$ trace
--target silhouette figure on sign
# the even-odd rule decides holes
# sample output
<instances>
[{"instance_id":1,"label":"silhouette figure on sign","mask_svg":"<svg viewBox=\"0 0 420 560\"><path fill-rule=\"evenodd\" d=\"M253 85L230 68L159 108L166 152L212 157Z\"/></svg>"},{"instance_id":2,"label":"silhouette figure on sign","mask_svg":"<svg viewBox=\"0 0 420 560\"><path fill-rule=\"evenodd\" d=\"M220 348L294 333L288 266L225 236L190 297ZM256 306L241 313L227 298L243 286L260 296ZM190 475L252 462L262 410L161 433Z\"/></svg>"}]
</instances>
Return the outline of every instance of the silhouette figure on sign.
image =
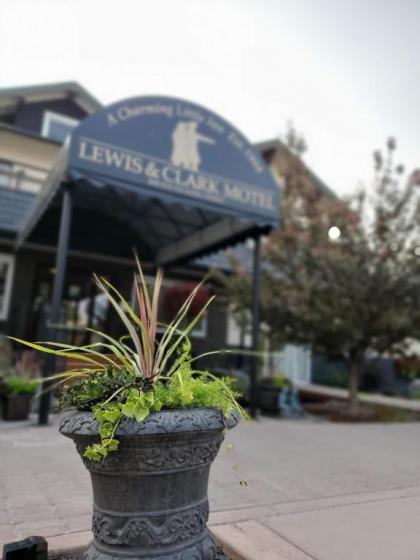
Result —
<instances>
[{"instance_id":1,"label":"silhouette figure on sign","mask_svg":"<svg viewBox=\"0 0 420 560\"><path fill-rule=\"evenodd\" d=\"M176 166L182 167L192 171L198 171L201 161L199 150L199 143L202 142L210 144L215 144L214 140L197 132L197 123L193 121L180 121L177 124L172 134L172 144L171 163Z\"/></svg>"}]
</instances>

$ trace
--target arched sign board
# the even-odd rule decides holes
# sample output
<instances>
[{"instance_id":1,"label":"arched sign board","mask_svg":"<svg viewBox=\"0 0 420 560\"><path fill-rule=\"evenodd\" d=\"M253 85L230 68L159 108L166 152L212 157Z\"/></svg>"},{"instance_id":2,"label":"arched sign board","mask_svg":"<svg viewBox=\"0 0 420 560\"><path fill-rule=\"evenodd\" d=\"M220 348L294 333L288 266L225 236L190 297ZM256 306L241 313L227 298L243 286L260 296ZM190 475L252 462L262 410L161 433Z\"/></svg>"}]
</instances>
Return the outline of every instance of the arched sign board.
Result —
<instances>
[{"instance_id":1,"label":"arched sign board","mask_svg":"<svg viewBox=\"0 0 420 560\"><path fill-rule=\"evenodd\" d=\"M114 182L124 188L171 203L178 202L187 206L215 211L223 215L250 221L261 226L276 227L279 222L279 189L269 169L257 151L241 133L219 116L195 104L174 98L160 97L137 97L113 104L88 117L72 134L68 167L68 174L73 178L88 177L109 183Z\"/></svg>"}]
</instances>

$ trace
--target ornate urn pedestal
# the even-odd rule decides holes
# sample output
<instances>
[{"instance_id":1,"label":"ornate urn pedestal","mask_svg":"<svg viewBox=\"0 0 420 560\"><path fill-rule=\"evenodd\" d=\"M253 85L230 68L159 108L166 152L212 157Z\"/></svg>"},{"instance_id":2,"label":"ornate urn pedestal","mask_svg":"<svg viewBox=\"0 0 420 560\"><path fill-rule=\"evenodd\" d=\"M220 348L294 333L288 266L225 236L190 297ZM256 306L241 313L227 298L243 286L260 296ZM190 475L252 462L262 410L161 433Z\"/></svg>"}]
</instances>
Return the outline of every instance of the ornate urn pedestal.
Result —
<instances>
[{"instance_id":1,"label":"ornate urn pedestal","mask_svg":"<svg viewBox=\"0 0 420 560\"><path fill-rule=\"evenodd\" d=\"M125 418L115 432L120 442L118 449L98 464L82 457L86 446L99 440L98 432L99 426L92 413L77 412L65 417L60 426L60 433L74 440L78 451L91 475L94 504L92 528L94 538L85 551L84 560L109 560L125 558L144 560L213 560L218 557L216 544L207 527L209 507L207 494L209 471L223 441L225 429L234 427L239 419L234 415L226 420L221 412L213 409L192 409L152 413L142 424Z\"/></svg>"}]
</instances>

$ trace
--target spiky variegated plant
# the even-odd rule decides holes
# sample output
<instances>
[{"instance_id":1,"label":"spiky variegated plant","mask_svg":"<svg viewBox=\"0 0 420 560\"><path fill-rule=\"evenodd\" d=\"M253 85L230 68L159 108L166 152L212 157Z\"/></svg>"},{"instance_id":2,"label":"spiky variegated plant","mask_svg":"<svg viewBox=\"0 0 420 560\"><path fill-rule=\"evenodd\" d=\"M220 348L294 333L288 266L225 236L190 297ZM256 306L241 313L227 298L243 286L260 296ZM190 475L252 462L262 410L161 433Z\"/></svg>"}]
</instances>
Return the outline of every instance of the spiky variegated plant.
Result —
<instances>
[{"instance_id":1,"label":"spiky variegated plant","mask_svg":"<svg viewBox=\"0 0 420 560\"><path fill-rule=\"evenodd\" d=\"M29 342L14 337L10 338L31 348L63 358L71 358L83 363L84 367L72 369L52 376L48 379L64 384L61 402L63 408L75 408L81 410L92 410L101 425L100 433L101 441L86 448L85 456L98 462L119 445L114 433L123 416L142 422L150 413L164 408L207 407L221 408L226 415L235 409L242 414L234 393L226 380L217 379L209 373L193 369L189 334L205 312L214 297L210 297L197 314L183 327L183 322L187 319L191 305L203 282L197 285L186 299L170 324L165 326L161 338L157 340L159 296L162 284L162 273L158 270L151 295L146 283L140 263L136 256L138 273L135 277L138 312L133 308L116 288L104 278L95 276L96 284L105 295L125 326L128 334L117 340L108 334L94 329L87 329L100 337L101 341L86 345L77 346L53 342Z\"/></svg>"}]
</instances>

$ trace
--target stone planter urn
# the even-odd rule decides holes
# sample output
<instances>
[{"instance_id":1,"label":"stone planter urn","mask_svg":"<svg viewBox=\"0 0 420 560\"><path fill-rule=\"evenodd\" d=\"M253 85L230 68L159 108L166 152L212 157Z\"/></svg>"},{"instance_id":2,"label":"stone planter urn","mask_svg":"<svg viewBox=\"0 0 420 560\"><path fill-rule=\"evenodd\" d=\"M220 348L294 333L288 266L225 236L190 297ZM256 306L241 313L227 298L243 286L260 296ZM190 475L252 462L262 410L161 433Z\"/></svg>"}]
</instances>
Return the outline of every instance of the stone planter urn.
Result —
<instances>
[{"instance_id":1,"label":"stone planter urn","mask_svg":"<svg viewBox=\"0 0 420 560\"><path fill-rule=\"evenodd\" d=\"M210 467L218 452L224 438L224 432L237 424L238 418L234 413L226 420L221 411L213 409L187 409L152 413L142 423L126 418L120 422L116 435L120 442L118 450L110 453L101 463L92 462L82 456L87 445L99 441L99 426L92 413L76 412L65 417L60 426L60 432L74 441L86 467L91 475L94 505L92 528L94 538L88 546L84 555L85 560L137 559L142 560L212 560L219 558L215 542L207 527L209 509L207 492Z\"/></svg>"}]
</instances>

